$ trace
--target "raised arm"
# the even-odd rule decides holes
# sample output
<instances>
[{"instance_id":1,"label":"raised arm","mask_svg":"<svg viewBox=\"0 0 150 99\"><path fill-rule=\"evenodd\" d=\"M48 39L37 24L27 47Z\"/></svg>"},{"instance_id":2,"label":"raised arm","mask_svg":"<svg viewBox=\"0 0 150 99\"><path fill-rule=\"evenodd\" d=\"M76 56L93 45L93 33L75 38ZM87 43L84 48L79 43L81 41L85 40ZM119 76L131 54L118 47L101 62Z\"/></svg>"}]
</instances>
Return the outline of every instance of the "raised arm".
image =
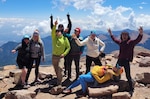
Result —
<instances>
[{"instance_id":1,"label":"raised arm","mask_svg":"<svg viewBox=\"0 0 150 99\"><path fill-rule=\"evenodd\" d=\"M68 23L68 27L67 25L68 31L69 35L70 34L72 26L72 24L69 13L67 15Z\"/></svg>"},{"instance_id":2,"label":"raised arm","mask_svg":"<svg viewBox=\"0 0 150 99\"><path fill-rule=\"evenodd\" d=\"M140 26L138 30L139 34L138 36L134 41L133 39L134 44L135 44L139 43L142 39L143 35L143 28L141 27Z\"/></svg>"},{"instance_id":3,"label":"raised arm","mask_svg":"<svg viewBox=\"0 0 150 99\"><path fill-rule=\"evenodd\" d=\"M120 43L120 40L119 40L114 37L112 32L110 28L109 27L108 32L110 35L113 41L118 44Z\"/></svg>"},{"instance_id":4,"label":"raised arm","mask_svg":"<svg viewBox=\"0 0 150 99\"><path fill-rule=\"evenodd\" d=\"M52 30L53 26L53 17L51 13L50 20L50 27Z\"/></svg>"},{"instance_id":5,"label":"raised arm","mask_svg":"<svg viewBox=\"0 0 150 99\"><path fill-rule=\"evenodd\" d=\"M52 35L51 33L52 38L55 38L56 36L56 27L58 23L57 20L56 20L54 25L52 29Z\"/></svg>"}]
</instances>

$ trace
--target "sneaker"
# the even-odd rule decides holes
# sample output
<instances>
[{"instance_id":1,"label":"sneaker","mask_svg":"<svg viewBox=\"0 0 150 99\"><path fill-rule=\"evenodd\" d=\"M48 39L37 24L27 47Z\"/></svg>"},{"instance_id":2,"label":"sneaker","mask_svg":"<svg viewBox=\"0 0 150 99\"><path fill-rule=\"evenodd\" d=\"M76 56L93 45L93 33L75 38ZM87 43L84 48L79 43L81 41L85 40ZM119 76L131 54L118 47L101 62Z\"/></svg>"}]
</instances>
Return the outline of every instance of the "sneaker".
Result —
<instances>
[{"instance_id":1,"label":"sneaker","mask_svg":"<svg viewBox=\"0 0 150 99\"><path fill-rule=\"evenodd\" d=\"M67 94L69 94L73 91L70 89L66 89L62 91L64 92L62 93Z\"/></svg>"},{"instance_id":2,"label":"sneaker","mask_svg":"<svg viewBox=\"0 0 150 99\"><path fill-rule=\"evenodd\" d=\"M24 87L22 88L26 89L30 88L30 85L26 84L22 86Z\"/></svg>"}]
</instances>

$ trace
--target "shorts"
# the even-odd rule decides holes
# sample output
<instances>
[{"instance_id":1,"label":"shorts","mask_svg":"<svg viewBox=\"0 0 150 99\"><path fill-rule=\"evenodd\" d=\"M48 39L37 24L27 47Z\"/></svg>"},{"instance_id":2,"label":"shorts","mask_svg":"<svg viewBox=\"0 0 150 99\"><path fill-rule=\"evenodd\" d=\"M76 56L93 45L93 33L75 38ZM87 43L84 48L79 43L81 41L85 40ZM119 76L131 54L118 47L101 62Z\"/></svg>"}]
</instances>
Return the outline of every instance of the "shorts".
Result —
<instances>
[{"instance_id":1,"label":"shorts","mask_svg":"<svg viewBox=\"0 0 150 99\"><path fill-rule=\"evenodd\" d=\"M18 58L17 57L17 61L16 61L18 65L19 69L28 68L30 67L30 61L22 61L22 59Z\"/></svg>"}]
</instances>

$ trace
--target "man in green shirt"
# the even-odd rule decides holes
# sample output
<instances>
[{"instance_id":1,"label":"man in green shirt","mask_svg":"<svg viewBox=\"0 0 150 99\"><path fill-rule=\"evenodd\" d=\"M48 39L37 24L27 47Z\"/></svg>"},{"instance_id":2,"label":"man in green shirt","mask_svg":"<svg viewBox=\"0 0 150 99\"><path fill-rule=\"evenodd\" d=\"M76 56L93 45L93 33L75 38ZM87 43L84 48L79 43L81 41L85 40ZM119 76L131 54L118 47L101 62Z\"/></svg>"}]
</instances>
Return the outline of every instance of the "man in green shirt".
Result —
<instances>
[{"instance_id":1,"label":"man in green shirt","mask_svg":"<svg viewBox=\"0 0 150 99\"><path fill-rule=\"evenodd\" d=\"M52 35L51 33L52 41L52 63L54 67L55 72L57 77L57 85L61 85L62 81L62 64L63 66L62 60L63 62L64 56L65 56L69 53L70 49L70 44L67 38L63 36L63 35L60 29L57 29L56 31L56 27L58 23L59 22L55 21L55 24L52 29Z\"/></svg>"}]
</instances>

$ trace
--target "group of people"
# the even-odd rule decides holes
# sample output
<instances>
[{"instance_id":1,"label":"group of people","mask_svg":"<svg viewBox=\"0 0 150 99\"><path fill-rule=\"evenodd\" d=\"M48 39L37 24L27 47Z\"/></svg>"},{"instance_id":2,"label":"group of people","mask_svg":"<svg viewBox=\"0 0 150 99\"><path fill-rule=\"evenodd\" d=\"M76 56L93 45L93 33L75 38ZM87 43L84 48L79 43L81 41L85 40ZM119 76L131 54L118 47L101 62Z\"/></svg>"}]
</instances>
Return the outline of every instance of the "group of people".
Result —
<instances>
[{"instance_id":1,"label":"group of people","mask_svg":"<svg viewBox=\"0 0 150 99\"><path fill-rule=\"evenodd\" d=\"M119 45L120 49L118 59L116 66L108 66L110 65L103 66L99 57L104 55L105 43L96 36L96 32L94 29L89 35L89 36L84 39L80 36L81 30L78 26L74 29L74 33L71 34L72 24L69 13L68 15L67 13L68 24L66 29L65 29L63 24L59 24L58 26L58 20L56 20L53 25L53 17L51 14L50 19L50 27L52 31L51 33L52 41L52 64L54 68L57 78L57 86L61 86L62 85L62 81L63 75L68 76L67 77L67 79L71 79L71 67L73 59L76 67L76 80L67 88L62 92L67 94L71 93L71 89L81 84L82 90L81 96L85 96L87 93L87 83L92 82L94 85L94 82L103 83L109 80L115 80L115 76L120 76L123 71L123 66L124 68L129 85L130 89L129 91L132 96L134 89L133 84L130 72L130 62L133 60L134 46L140 42L142 38L143 34L143 28L141 27L138 29L139 33L138 37L134 40L131 40L128 32L124 31L120 34L120 39L115 38L113 34L112 33L111 29L108 29L108 33L109 33L113 41ZM33 36L31 40L29 40L29 36L25 35L22 41L22 44L18 45L12 52L14 52L18 51L18 53L17 62L20 69L22 69L22 76L21 76L23 85L26 85L28 81L29 75L31 71L34 60L35 62L35 82L38 81L38 68L40 63L41 57L44 62L45 57L44 54L44 46L39 36L39 31L35 30L33 34ZM80 57L83 52L85 46L87 47L86 56L86 70L85 74L80 75L79 62L80 64ZM90 71L92 62L94 62L95 66ZM62 61L63 63L64 61L64 74L63 73ZM29 68L28 69L26 74L26 72L25 67Z\"/></svg>"},{"instance_id":2,"label":"group of people","mask_svg":"<svg viewBox=\"0 0 150 99\"><path fill-rule=\"evenodd\" d=\"M29 76L32 69L34 62L35 64L35 79L33 83L33 84L37 82L41 82L40 81L38 78L39 71L39 67L41 60L44 61L45 59L44 45L41 39L39 34L39 30L36 29L33 33L32 38L31 36L31 39L29 35L24 35L22 39L22 42L18 45L10 52L15 53L18 51L18 53L16 61L18 65L19 69L21 69L22 70L21 79L22 84L23 88L27 88L30 87L28 83Z\"/></svg>"}]
</instances>

